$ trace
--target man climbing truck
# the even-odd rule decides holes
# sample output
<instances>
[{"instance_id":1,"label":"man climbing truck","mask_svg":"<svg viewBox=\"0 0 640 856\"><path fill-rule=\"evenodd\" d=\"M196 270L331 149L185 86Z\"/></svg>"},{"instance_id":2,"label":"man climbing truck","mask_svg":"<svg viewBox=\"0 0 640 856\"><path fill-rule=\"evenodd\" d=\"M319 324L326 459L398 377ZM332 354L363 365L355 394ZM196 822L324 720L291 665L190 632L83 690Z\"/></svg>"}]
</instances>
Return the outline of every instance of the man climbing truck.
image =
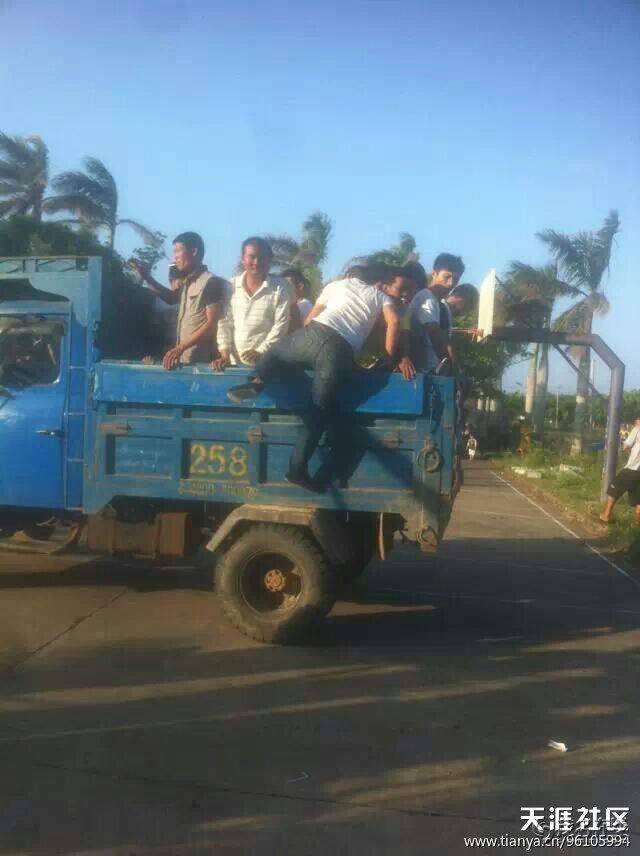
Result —
<instances>
[{"instance_id":1,"label":"man climbing truck","mask_svg":"<svg viewBox=\"0 0 640 856\"><path fill-rule=\"evenodd\" d=\"M6 547L15 532L37 533L38 540L102 555L127 554L155 561L204 554L226 616L245 634L268 643L293 640L332 608L340 582L358 576L375 553L385 558L397 533L427 552L435 549L445 530L452 508L457 403L454 379L419 374L410 382L398 374L362 371L341 393L340 407L344 415L339 432L330 432L313 458L328 487L322 494L313 494L284 480L298 428L294 415L304 412L312 380L304 374L273 383L256 403L236 405L226 397L229 389L248 380L247 368L230 368L218 375L207 365L187 365L169 373L157 366L103 357L114 352L106 333L127 322L120 317L114 323L109 281L103 282L100 258L0 258L0 526Z\"/></svg>"}]
</instances>

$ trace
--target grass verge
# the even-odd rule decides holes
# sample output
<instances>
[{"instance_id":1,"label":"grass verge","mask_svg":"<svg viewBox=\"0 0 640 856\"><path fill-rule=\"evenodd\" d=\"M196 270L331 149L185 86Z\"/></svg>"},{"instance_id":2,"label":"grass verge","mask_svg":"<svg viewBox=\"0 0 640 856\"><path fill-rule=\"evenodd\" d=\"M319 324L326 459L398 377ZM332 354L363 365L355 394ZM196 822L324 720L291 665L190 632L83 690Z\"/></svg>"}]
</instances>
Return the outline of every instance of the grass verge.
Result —
<instances>
[{"instance_id":1,"label":"grass verge","mask_svg":"<svg viewBox=\"0 0 640 856\"><path fill-rule=\"evenodd\" d=\"M601 509L600 495L603 463L601 454L569 457L544 449L534 448L524 456L497 456L492 461L493 465L512 481L534 495L551 498L555 506L580 524L587 533L601 537L606 536L606 542L612 552L622 553L636 566L640 567L640 527L636 524L633 510L624 496L614 507L614 522L608 526L597 520ZM540 477L534 479L517 473L515 467L539 472Z\"/></svg>"}]
</instances>

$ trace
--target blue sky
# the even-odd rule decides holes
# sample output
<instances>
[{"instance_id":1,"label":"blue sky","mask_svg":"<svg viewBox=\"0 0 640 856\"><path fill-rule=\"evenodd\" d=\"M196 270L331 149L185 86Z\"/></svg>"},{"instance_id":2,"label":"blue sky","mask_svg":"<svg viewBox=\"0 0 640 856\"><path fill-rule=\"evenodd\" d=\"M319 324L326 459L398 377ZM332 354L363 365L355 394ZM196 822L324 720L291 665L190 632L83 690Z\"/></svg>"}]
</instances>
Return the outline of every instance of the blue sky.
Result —
<instances>
[{"instance_id":1,"label":"blue sky","mask_svg":"<svg viewBox=\"0 0 640 856\"><path fill-rule=\"evenodd\" d=\"M122 216L134 217L172 236L185 229L199 230L207 241L209 266L221 274L231 272L242 238L260 232L297 234L304 216L319 208L331 216L335 229L325 273L332 276L349 257L392 244L401 230L414 233L425 263L443 249L464 255L468 280L478 283L490 266L502 271L513 258L539 265L547 258L535 232L548 226L568 232L599 227L610 208L618 208L623 223L607 287L613 310L595 327L627 363L627 388L640 387L640 364L637 360L637 294L640 265L640 6L636 0L409 0L347 0L308 4L286 0L243 3L131 0L126 4L0 0L0 117L0 128L9 134L40 134L50 146L53 172L80 167L83 155L100 157L118 179ZM568 369L553 364L551 384L569 390L574 383ZM140 242L123 228L116 245L125 254ZM508 372L507 387L523 380L524 366Z\"/></svg>"}]
</instances>

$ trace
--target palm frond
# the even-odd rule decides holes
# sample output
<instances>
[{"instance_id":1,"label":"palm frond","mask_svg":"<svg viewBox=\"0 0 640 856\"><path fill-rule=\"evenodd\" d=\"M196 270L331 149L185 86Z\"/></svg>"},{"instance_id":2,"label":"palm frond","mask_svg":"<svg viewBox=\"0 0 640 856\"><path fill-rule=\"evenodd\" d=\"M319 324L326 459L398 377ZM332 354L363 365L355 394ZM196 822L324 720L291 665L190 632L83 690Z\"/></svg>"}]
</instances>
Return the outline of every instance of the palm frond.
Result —
<instances>
[{"instance_id":1,"label":"palm frond","mask_svg":"<svg viewBox=\"0 0 640 856\"><path fill-rule=\"evenodd\" d=\"M0 179L5 180L9 180L22 181L24 174L24 170L22 166L15 163L11 163L7 161L0 161Z\"/></svg>"},{"instance_id":2,"label":"palm frond","mask_svg":"<svg viewBox=\"0 0 640 856\"><path fill-rule=\"evenodd\" d=\"M611 249L615 238L619 231L621 226L618 212L612 209L606 217L603 225L596 234L596 239L603 247Z\"/></svg>"},{"instance_id":3,"label":"palm frond","mask_svg":"<svg viewBox=\"0 0 640 856\"><path fill-rule=\"evenodd\" d=\"M19 181L1 180L0 178L0 196L4 196L8 195L19 194L23 192L23 186Z\"/></svg>"},{"instance_id":4,"label":"palm frond","mask_svg":"<svg viewBox=\"0 0 640 856\"><path fill-rule=\"evenodd\" d=\"M407 232L400 232L398 247L399 251L405 255L405 260L409 260L410 257L417 256L416 250L417 246L417 242L413 235Z\"/></svg>"},{"instance_id":5,"label":"palm frond","mask_svg":"<svg viewBox=\"0 0 640 856\"><path fill-rule=\"evenodd\" d=\"M68 212L94 226L108 226L108 215L103 206L98 202L78 191L63 194L43 200L43 210L50 214Z\"/></svg>"},{"instance_id":6,"label":"palm frond","mask_svg":"<svg viewBox=\"0 0 640 856\"><path fill-rule=\"evenodd\" d=\"M3 206L3 210L19 214L32 214L39 220L42 200L48 180L48 148L39 136L22 137L13 137L0 132L0 153L6 158L0 161L0 179L1 185L0 196L13 197Z\"/></svg>"},{"instance_id":7,"label":"palm frond","mask_svg":"<svg viewBox=\"0 0 640 856\"><path fill-rule=\"evenodd\" d=\"M17 213L15 209L15 202L11 199L3 201L0 201L0 217L2 217Z\"/></svg>"},{"instance_id":8,"label":"palm frond","mask_svg":"<svg viewBox=\"0 0 640 856\"><path fill-rule=\"evenodd\" d=\"M614 239L620 228L620 221L617 211L611 211L600 229L596 232L581 231L572 236L565 235L549 229L537 234L537 236L547 244L553 256L560 265L569 283L580 288L583 293L593 293L600 289L603 276L608 271Z\"/></svg>"},{"instance_id":9,"label":"palm frond","mask_svg":"<svg viewBox=\"0 0 640 856\"><path fill-rule=\"evenodd\" d=\"M264 236L265 240L270 244L273 252L273 263L275 268L282 268L294 265L296 257L300 251L300 244L288 235L273 235L269 234Z\"/></svg>"},{"instance_id":10,"label":"palm frond","mask_svg":"<svg viewBox=\"0 0 640 856\"><path fill-rule=\"evenodd\" d=\"M8 159L18 164L28 164L32 159L33 153L26 139L21 137L13 136L0 132L0 152L4 154Z\"/></svg>"},{"instance_id":11,"label":"palm frond","mask_svg":"<svg viewBox=\"0 0 640 856\"><path fill-rule=\"evenodd\" d=\"M102 189L102 196L105 204L109 206L116 213L118 206L118 194L116 182L113 176L101 160L91 157L86 157L83 162L86 168L88 174Z\"/></svg>"},{"instance_id":12,"label":"palm frond","mask_svg":"<svg viewBox=\"0 0 640 856\"><path fill-rule=\"evenodd\" d=\"M592 312L589 306L589 298L585 298L572 306L554 319L551 326L553 330L558 331L574 333L586 332L588 326L588 322L592 315Z\"/></svg>"},{"instance_id":13,"label":"palm frond","mask_svg":"<svg viewBox=\"0 0 640 856\"><path fill-rule=\"evenodd\" d=\"M330 218L322 212L316 211L307 217L303 223L302 228L302 236L301 247L305 252L310 264L320 265L326 260L328 245L332 230L332 224Z\"/></svg>"},{"instance_id":14,"label":"palm frond","mask_svg":"<svg viewBox=\"0 0 640 856\"><path fill-rule=\"evenodd\" d=\"M164 243L164 238L159 238L158 233L140 223L139 221L125 218L117 221L116 225L127 225L135 231L142 239L146 245L158 249Z\"/></svg>"},{"instance_id":15,"label":"palm frond","mask_svg":"<svg viewBox=\"0 0 640 856\"><path fill-rule=\"evenodd\" d=\"M601 292L594 292L586 298L587 305L592 314L602 317L608 313L610 308L610 303L607 297Z\"/></svg>"},{"instance_id":16,"label":"palm frond","mask_svg":"<svg viewBox=\"0 0 640 856\"><path fill-rule=\"evenodd\" d=\"M51 184L54 190L61 196L67 196L72 197L76 196L86 198L105 209L105 199L102 186L96 181L85 173L78 171L69 171L57 175L52 179Z\"/></svg>"}]
</instances>

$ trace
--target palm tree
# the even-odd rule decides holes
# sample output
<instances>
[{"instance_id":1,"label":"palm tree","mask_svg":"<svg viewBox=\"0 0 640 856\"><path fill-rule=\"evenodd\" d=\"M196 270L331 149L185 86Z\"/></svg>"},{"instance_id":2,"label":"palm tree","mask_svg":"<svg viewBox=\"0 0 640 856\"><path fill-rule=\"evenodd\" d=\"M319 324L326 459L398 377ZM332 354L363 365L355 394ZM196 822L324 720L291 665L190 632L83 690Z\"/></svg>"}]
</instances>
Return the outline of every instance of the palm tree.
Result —
<instances>
[{"instance_id":1,"label":"palm tree","mask_svg":"<svg viewBox=\"0 0 640 856\"><path fill-rule=\"evenodd\" d=\"M274 253L273 264L274 269L281 271L289 267L295 267L301 270L309 282L314 292L322 285L322 272L321 267L327 256L328 246L332 230L331 221L327 214L317 211L309 215L302 224L302 234L300 242L287 235L266 235L265 238L270 244Z\"/></svg>"},{"instance_id":2,"label":"palm tree","mask_svg":"<svg viewBox=\"0 0 640 856\"><path fill-rule=\"evenodd\" d=\"M558 268L556 264L549 264L543 267L534 267L514 260L511 264L504 283L503 310L509 319L523 326L549 329L555 301L559 298L579 295L578 289L558 279ZM544 430L544 418L549 372L549 344L536 344L532 353L526 391L525 406L525 413L533 417L533 432L542 437Z\"/></svg>"},{"instance_id":3,"label":"palm tree","mask_svg":"<svg viewBox=\"0 0 640 856\"><path fill-rule=\"evenodd\" d=\"M143 240L147 245L155 246L157 242L157 234L137 220L118 218L118 193L115 179L100 159L88 157L83 160L86 172L72 171L61 173L53 178L52 185L59 195L44 200L43 207L47 213L71 212L75 219L71 222L82 223L93 229L106 229L108 246L113 250L116 228L121 225L129 225Z\"/></svg>"},{"instance_id":4,"label":"palm tree","mask_svg":"<svg viewBox=\"0 0 640 856\"><path fill-rule=\"evenodd\" d=\"M393 265L402 265L409 261L415 261L419 259L419 255L415 238L409 232L400 232L398 243L387 249L374 252L367 257L368 260L374 262L382 262Z\"/></svg>"},{"instance_id":5,"label":"palm tree","mask_svg":"<svg viewBox=\"0 0 640 856\"><path fill-rule=\"evenodd\" d=\"M568 235L549 229L539 233L538 237L548 246L568 283L575 288L581 299L560 316L554 323L554 328L568 332L591 334L594 315L605 315L609 308L609 302L603 292L602 281L609 268L613 244L620 227L618 212L613 209L606 218L602 227L596 232L582 231L574 235ZM588 380L590 373L590 348L583 347L576 350L579 372L577 383L573 454L580 454L582 450L587 397L589 389Z\"/></svg>"},{"instance_id":6,"label":"palm tree","mask_svg":"<svg viewBox=\"0 0 640 856\"><path fill-rule=\"evenodd\" d=\"M48 181L49 162L47 146L39 136L15 137L0 132L0 198L0 216L23 215L32 215L37 221L41 221L43 199Z\"/></svg>"}]
</instances>

